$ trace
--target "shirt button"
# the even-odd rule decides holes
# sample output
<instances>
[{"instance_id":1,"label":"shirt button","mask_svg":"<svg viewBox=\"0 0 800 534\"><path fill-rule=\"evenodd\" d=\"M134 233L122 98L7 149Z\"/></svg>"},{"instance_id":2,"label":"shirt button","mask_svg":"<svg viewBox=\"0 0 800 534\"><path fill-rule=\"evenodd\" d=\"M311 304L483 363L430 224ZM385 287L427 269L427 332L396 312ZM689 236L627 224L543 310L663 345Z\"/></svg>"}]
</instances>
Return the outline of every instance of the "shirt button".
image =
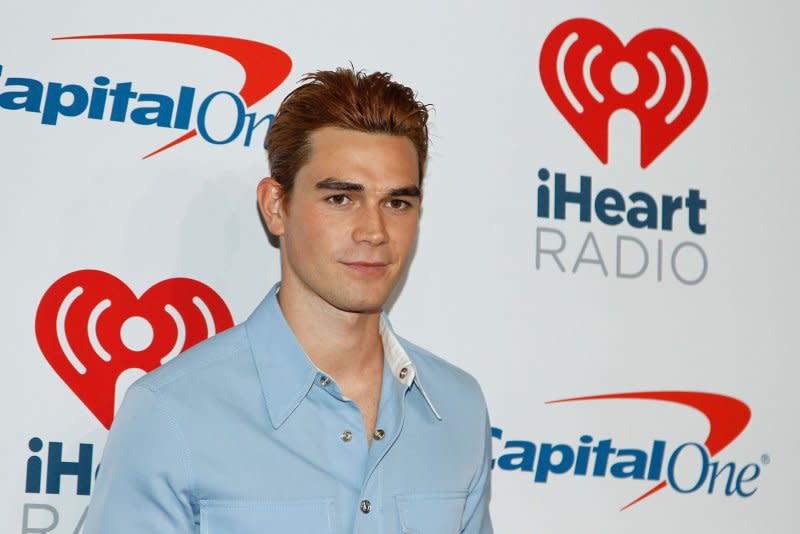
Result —
<instances>
[{"instance_id":1,"label":"shirt button","mask_svg":"<svg viewBox=\"0 0 800 534\"><path fill-rule=\"evenodd\" d=\"M345 442L347 442L351 441L352 437L352 432L349 430L344 430L340 435L341 440Z\"/></svg>"},{"instance_id":2,"label":"shirt button","mask_svg":"<svg viewBox=\"0 0 800 534\"><path fill-rule=\"evenodd\" d=\"M322 375L319 380L320 384L324 387L328 386L330 383L330 378L326 376Z\"/></svg>"},{"instance_id":3,"label":"shirt button","mask_svg":"<svg viewBox=\"0 0 800 534\"><path fill-rule=\"evenodd\" d=\"M383 439L385 435L385 433L383 429L376 429L373 434L373 438L378 441Z\"/></svg>"},{"instance_id":4,"label":"shirt button","mask_svg":"<svg viewBox=\"0 0 800 534\"><path fill-rule=\"evenodd\" d=\"M371 503L370 501L366 499L361 501L360 505L360 509L362 513L366 514L370 513L371 509Z\"/></svg>"},{"instance_id":5,"label":"shirt button","mask_svg":"<svg viewBox=\"0 0 800 534\"><path fill-rule=\"evenodd\" d=\"M400 379L404 379L407 375L408 373L408 369L405 367L399 371L399 377Z\"/></svg>"}]
</instances>

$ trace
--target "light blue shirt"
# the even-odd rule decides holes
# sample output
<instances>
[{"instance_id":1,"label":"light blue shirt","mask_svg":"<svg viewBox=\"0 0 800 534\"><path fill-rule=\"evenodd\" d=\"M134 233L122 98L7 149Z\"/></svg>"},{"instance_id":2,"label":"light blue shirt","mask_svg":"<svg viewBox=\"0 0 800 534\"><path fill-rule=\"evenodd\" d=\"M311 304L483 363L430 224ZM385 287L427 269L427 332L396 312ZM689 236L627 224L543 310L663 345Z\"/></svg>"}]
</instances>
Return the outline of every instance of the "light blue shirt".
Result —
<instances>
[{"instance_id":1,"label":"light blue shirt","mask_svg":"<svg viewBox=\"0 0 800 534\"><path fill-rule=\"evenodd\" d=\"M337 384L313 365L300 346L285 319L276 298L277 284L246 321L200 344L137 381L128 391L111 428L84 528L84 534L162 534L185 533L220 534L321 534L325 533L398 534L492 533L489 510L491 442L487 410L479 385L469 374L395 335L384 315L380 327L384 348L384 368L376 431L370 447L358 406L343 396Z\"/></svg>"}]
</instances>

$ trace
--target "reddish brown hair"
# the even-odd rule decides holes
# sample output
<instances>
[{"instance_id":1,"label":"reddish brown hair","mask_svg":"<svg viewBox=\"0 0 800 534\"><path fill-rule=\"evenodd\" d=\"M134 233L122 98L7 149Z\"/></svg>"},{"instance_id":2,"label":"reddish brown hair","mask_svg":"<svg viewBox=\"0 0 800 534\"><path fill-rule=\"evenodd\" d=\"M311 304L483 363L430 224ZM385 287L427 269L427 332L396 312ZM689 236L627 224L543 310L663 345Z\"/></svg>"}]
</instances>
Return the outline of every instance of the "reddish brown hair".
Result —
<instances>
[{"instance_id":1,"label":"reddish brown hair","mask_svg":"<svg viewBox=\"0 0 800 534\"><path fill-rule=\"evenodd\" d=\"M307 162L310 150L309 137L314 130L329 126L370 133L382 133L404 136L413 142L418 157L420 186L423 178L428 149L428 136L427 123L429 106L417 101L413 90L392 80L390 74L377 72L370 74L350 68L339 68L334 71L319 71L305 75L301 80L302 85L291 92L282 102L266 137L265 143L272 177L280 184L286 194L291 192L297 172Z\"/></svg>"}]
</instances>

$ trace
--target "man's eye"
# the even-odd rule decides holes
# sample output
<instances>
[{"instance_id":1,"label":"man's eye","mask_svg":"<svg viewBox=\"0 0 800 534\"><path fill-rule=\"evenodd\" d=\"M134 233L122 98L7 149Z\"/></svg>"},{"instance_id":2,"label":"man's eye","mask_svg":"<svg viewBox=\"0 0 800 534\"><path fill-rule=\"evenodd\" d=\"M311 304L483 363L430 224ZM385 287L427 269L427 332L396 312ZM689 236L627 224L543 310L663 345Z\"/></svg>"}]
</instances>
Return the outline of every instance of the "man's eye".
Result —
<instances>
[{"instance_id":1,"label":"man's eye","mask_svg":"<svg viewBox=\"0 0 800 534\"><path fill-rule=\"evenodd\" d=\"M399 199L390 199L387 203L390 208L398 210L402 210L407 208L411 206L409 202Z\"/></svg>"},{"instance_id":2,"label":"man's eye","mask_svg":"<svg viewBox=\"0 0 800 534\"><path fill-rule=\"evenodd\" d=\"M347 195L341 194L336 194L338 195L333 195L326 198L327 202L330 204L336 205L338 206L347 204L350 200Z\"/></svg>"}]
</instances>

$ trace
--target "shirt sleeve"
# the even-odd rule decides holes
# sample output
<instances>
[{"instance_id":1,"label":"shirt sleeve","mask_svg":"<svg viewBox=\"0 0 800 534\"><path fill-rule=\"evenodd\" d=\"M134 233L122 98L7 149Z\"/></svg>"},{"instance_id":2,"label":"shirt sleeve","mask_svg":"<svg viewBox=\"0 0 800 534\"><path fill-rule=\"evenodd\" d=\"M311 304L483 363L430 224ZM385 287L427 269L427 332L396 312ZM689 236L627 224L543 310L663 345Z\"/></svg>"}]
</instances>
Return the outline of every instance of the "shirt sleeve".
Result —
<instances>
[{"instance_id":1,"label":"shirt sleeve","mask_svg":"<svg viewBox=\"0 0 800 534\"><path fill-rule=\"evenodd\" d=\"M488 412L484 411L484 442L481 463L470 487L465 506L462 534L493 534L493 529L489 509L491 489L491 430L489 422Z\"/></svg>"},{"instance_id":2,"label":"shirt sleeve","mask_svg":"<svg viewBox=\"0 0 800 534\"><path fill-rule=\"evenodd\" d=\"M168 411L164 400L156 393L144 386L134 385L129 389L112 425L104 451L83 530L84 534L140 534L147 533L170 534L190 534L195 530L191 493L191 469L180 429Z\"/></svg>"}]
</instances>

